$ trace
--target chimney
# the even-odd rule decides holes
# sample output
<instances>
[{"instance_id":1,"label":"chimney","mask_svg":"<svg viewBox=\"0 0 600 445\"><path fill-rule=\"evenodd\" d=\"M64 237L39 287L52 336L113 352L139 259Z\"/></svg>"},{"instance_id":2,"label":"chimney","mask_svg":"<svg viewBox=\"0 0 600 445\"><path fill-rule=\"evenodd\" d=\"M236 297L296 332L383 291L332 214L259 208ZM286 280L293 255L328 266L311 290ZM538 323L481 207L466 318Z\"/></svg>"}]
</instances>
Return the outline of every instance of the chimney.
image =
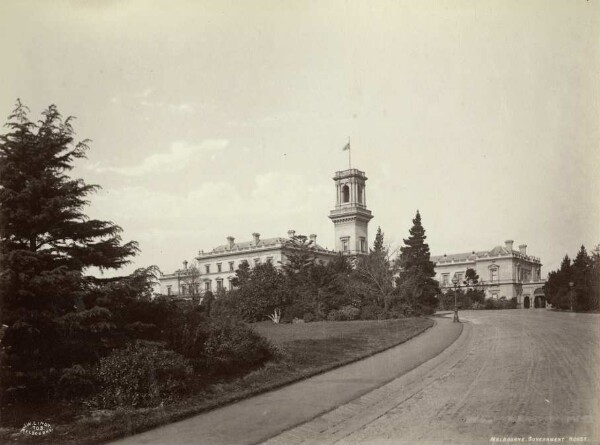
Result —
<instances>
[{"instance_id":1,"label":"chimney","mask_svg":"<svg viewBox=\"0 0 600 445\"><path fill-rule=\"evenodd\" d=\"M514 241L512 240L506 240L505 242L505 246L508 251L511 252L512 252L513 248L513 245Z\"/></svg>"},{"instance_id":2,"label":"chimney","mask_svg":"<svg viewBox=\"0 0 600 445\"><path fill-rule=\"evenodd\" d=\"M184 269L187 269L188 267L188 262L189 261L185 260L183 262Z\"/></svg>"},{"instance_id":3,"label":"chimney","mask_svg":"<svg viewBox=\"0 0 600 445\"><path fill-rule=\"evenodd\" d=\"M256 232L252 234L254 243L254 245L258 245L258 244L260 240L260 234Z\"/></svg>"},{"instance_id":4,"label":"chimney","mask_svg":"<svg viewBox=\"0 0 600 445\"><path fill-rule=\"evenodd\" d=\"M295 235L295 230L290 229L287 233L289 238L293 238Z\"/></svg>"},{"instance_id":5,"label":"chimney","mask_svg":"<svg viewBox=\"0 0 600 445\"><path fill-rule=\"evenodd\" d=\"M527 247L527 245L525 244L521 244L523 245L519 245L519 250L522 255L527 255L526 251Z\"/></svg>"},{"instance_id":6,"label":"chimney","mask_svg":"<svg viewBox=\"0 0 600 445\"><path fill-rule=\"evenodd\" d=\"M235 238L232 236L227 236L228 246L230 250L233 249L234 243Z\"/></svg>"},{"instance_id":7,"label":"chimney","mask_svg":"<svg viewBox=\"0 0 600 445\"><path fill-rule=\"evenodd\" d=\"M316 234L312 234L310 235L309 236L309 237L314 247L316 244L317 235Z\"/></svg>"}]
</instances>

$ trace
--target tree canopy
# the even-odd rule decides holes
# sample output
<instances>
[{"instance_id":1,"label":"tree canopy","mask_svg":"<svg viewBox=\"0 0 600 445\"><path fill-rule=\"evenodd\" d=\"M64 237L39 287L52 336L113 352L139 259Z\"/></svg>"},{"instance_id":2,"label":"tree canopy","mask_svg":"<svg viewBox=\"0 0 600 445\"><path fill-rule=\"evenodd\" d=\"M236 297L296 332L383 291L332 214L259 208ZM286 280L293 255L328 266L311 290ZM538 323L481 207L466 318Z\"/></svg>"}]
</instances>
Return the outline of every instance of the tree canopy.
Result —
<instances>
[{"instance_id":1,"label":"tree canopy","mask_svg":"<svg viewBox=\"0 0 600 445\"><path fill-rule=\"evenodd\" d=\"M596 247L590 255L582 244L573 261L566 254L561 263L559 269L549 272L547 281L544 288L548 302L560 309L568 309L572 306L574 310L587 311L600 309L600 248Z\"/></svg>"},{"instance_id":2,"label":"tree canopy","mask_svg":"<svg viewBox=\"0 0 600 445\"><path fill-rule=\"evenodd\" d=\"M62 368L69 356L59 349L65 345L59 339L67 325L72 325L75 319L71 314L85 309L86 298L101 281L85 275L87 269L93 266L103 269L117 269L128 263L130 258L138 252L138 244L133 241L123 243L120 235L122 229L111 222L88 218L84 212L88 196L100 187L86 184L82 179L73 179L68 174L75 160L85 157L89 141L75 142L71 116L64 120L54 104L48 107L37 122L30 120L27 108L19 100L6 125L9 132L0 136L0 204L2 211L0 227L0 293L2 297L2 323L8 326L2 342L7 359L3 361L3 384L13 383L17 387L28 384L31 389L43 379L44 370ZM96 324L89 329L101 330L110 328L110 312L98 309L88 315L87 320Z\"/></svg>"}]
</instances>

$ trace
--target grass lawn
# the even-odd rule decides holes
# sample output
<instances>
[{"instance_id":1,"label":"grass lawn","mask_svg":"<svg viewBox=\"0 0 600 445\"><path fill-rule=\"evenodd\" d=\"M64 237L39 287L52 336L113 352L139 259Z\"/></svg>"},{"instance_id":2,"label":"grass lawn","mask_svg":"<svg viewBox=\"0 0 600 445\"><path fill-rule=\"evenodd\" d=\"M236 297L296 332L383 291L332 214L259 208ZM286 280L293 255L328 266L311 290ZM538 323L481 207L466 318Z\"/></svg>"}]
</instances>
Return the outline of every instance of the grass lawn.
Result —
<instances>
[{"instance_id":1,"label":"grass lawn","mask_svg":"<svg viewBox=\"0 0 600 445\"><path fill-rule=\"evenodd\" d=\"M396 320L304 323L279 325L269 322L253 324L254 329L277 346L281 353L279 358L246 375L215 382L208 386L199 384L197 388L190 386L190 391L186 397L156 408L107 410L91 412L82 410L72 406L54 407L52 413L39 410L37 416L24 421L44 421L53 425L54 431L46 436L28 436L18 433L21 425L8 427L4 417L0 435L0 443L57 443L64 444L99 443L152 428L159 425L171 422L302 379L373 354L401 343L417 335L433 325L433 321L427 318L407 318Z\"/></svg>"}]
</instances>

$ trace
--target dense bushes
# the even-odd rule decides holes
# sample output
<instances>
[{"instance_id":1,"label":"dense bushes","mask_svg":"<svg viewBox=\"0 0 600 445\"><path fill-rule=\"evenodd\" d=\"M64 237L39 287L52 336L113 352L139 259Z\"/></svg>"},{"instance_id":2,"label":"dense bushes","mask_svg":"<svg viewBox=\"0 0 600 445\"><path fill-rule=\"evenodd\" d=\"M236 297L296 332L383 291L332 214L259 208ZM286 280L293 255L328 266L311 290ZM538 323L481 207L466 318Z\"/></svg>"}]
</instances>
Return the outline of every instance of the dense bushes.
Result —
<instances>
[{"instance_id":1,"label":"dense bushes","mask_svg":"<svg viewBox=\"0 0 600 445\"><path fill-rule=\"evenodd\" d=\"M166 350L158 344L135 342L122 349L116 350L111 354L101 359L97 366L93 368L93 375L100 387L100 391L92 397L90 404L94 405L100 408L113 408L119 406L130 406L137 407L154 406L168 399L173 395L184 390L191 375L192 368L188 360L173 351Z\"/></svg>"},{"instance_id":2,"label":"dense bushes","mask_svg":"<svg viewBox=\"0 0 600 445\"><path fill-rule=\"evenodd\" d=\"M215 322L211 322L208 336L204 345L204 368L208 373L234 374L254 368L275 356L275 349L268 340L256 333L252 329L240 322L232 320L219 320Z\"/></svg>"},{"instance_id":3,"label":"dense bushes","mask_svg":"<svg viewBox=\"0 0 600 445\"><path fill-rule=\"evenodd\" d=\"M209 375L239 373L256 367L275 356L275 349L267 340L256 333L245 324L233 318L226 318L208 319L203 314L196 311L191 311L179 320L169 331L168 347L190 360L196 372Z\"/></svg>"},{"instance_id":4,"label":"dense bushes","mask_svg":"<svg viewBox=\"0 0 600 445\"><path fill-rule=\"evenodd\" d=\"M483 305L483 309L516 309L518 304L516 296L509 300L504 297L498 299L490 298L486 299Z\"/></svg>"},{"instance_id":5,"label":"dense bushes","mask_svg":"<svg viewBox=\"0 0 600 445\"><path fill-rule=\"evenodd\" d=\"M345 321L358 320L360 313L360 309L352 306L344 306L339 309L330 311L327 317L327 320L332 321Z\"/></svg>"}]
</instances>

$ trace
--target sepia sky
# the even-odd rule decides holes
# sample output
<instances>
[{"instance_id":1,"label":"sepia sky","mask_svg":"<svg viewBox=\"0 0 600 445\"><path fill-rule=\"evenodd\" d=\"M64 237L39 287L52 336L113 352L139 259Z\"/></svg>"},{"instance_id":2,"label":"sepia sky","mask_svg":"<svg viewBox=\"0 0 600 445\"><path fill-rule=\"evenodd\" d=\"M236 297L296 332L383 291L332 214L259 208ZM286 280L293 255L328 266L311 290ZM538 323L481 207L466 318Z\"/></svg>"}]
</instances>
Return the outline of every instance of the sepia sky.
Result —
<instances>
[{"instance_id":1,"label":"sepia sky","mask_svg":"<svg viewBox=\"0 0 600 445\"><path fill-rule=\"evenodd\" d=\"M303 234L317 233L319 245L334 248L333 226L327 216L335 201L333 172L347 168L348 158L342 148L351 137L353 166L367 172L367 205L372 211L370 243L378 224L396 247L406 237L416 210L421 211L432 254L489 249L509 238L528 245L528 253L542 258L544 274L557 267L565 253L574 254L583 242L589 249L600 242L600 8L599 0L533 1L264 1L242 2L202 1L4 1L0 3L0 50L3 66L0 87L0 112L4 122L18 97L30 107L34 118L51 102L65 115L75 115L77 137L93 139L87 161L79 162L73 174L104 187L91 201L89 215L113 221L124 228L124 239L138 239L142 251L131 268L155 264L168 273L202 249L210 250L231 234L239 241L249 240L255 230L264 237L283 236L292 228Z\"/></svg>"}]
</instances>

